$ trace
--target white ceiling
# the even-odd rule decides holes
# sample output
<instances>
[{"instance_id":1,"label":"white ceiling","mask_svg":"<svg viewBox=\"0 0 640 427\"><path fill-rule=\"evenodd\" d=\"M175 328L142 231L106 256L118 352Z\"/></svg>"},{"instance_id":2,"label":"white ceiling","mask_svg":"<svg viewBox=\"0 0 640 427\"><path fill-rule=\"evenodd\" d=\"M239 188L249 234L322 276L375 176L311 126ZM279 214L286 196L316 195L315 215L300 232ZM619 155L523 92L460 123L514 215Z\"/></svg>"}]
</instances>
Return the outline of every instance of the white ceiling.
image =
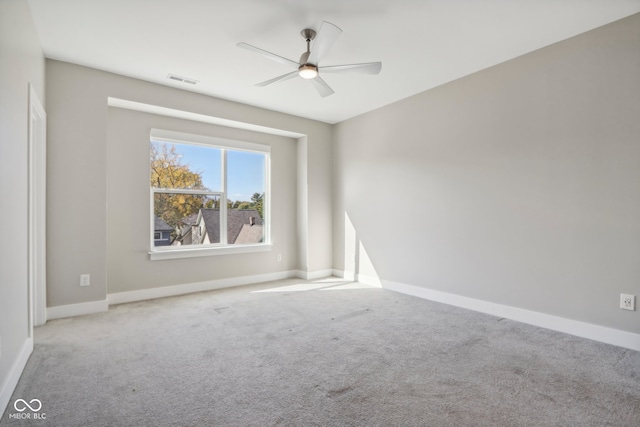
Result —
<instances>
[{"instance_id":1,"label":"white ceiling","mask_svg":"<svg viewBox=\"0 0 640 427\"><path fill-rule=\"evenodd\" d=\"M28 0L46 57L87 66L149 81L331 123L336 123L619 19L640 12L640 0L179 0ZM235 45L239 42L245 42L297 61L306 46L299 32L304 28L318 29L322 21L329 21L344 31L320 65L382 61L383 65L380 75L327 75L322 77L337 93L322 99L309 82L299 78L264 87L253 85L293 70ZM196 86L167 80L168 73L199 80Z\"/></svg>"}]
</instances>

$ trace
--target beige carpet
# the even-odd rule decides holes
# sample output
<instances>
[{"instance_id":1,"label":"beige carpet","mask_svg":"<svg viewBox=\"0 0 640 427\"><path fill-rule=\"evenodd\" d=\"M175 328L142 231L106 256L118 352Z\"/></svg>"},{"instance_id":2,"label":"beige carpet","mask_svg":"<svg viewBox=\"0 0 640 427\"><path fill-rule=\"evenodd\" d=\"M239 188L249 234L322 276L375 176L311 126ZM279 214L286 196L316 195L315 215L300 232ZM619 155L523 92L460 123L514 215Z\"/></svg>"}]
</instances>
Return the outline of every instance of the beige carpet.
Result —
<instances>
[{"instance_id":1,"label":"beige carpet","mask_svg":"<svg viewBox=\"0 0 640 427\"><path fill-rule=\"evenodd\" d=\"M640 353L387 291L332 279L315 282L292 280L115 306L108 313L51 321L36 330L35 350L0 423L2 427L29 425L76 426L636 426L640 425ZM15 420L14 401L40 399L45 420Z\"/></svg>"}]
</instances>

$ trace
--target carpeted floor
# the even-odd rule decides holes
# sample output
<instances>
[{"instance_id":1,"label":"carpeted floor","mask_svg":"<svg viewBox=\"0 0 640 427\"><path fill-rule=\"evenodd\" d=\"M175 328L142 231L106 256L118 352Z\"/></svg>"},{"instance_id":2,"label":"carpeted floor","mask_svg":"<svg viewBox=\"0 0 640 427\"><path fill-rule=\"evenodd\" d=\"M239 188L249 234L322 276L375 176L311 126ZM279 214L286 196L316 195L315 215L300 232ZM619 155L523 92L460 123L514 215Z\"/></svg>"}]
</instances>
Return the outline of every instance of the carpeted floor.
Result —
<instances>
[{"instance_id":1,"label":"carpeted floor","mask_svg":"<svg viewBox=\"0 0 640 427\"><path fill-rule=\"evenodd\" d=\"M28 425L75 426L552 426L640 426L640 353L384 290L329 279L315 282L291 280L114 306L107 313L51 321L36 330L35 348L0 425L4 427ZM40 399L45 420L18 420L11 417L16 399Z\"/></svg>"}]
</instances>

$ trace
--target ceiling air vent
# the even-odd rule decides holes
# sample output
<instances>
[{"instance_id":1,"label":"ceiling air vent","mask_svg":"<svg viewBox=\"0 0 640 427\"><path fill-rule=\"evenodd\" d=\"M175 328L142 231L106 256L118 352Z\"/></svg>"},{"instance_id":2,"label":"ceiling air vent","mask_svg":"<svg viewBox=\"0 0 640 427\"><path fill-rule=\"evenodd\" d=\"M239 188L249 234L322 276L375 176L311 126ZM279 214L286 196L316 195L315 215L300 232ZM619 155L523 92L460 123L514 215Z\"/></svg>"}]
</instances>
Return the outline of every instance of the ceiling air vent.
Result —
<instances>
[{"instance_id":1,"label":"ceiling air vent","mask_svg":"<svg viewBox=\"0 0 640 427\"><path fill-rule=\"evenodd\" d=\"M193 85L197 84L198 82L197 80L172 74L168 74L167 76L169 79Z\"/></svg>"}]
</instances>

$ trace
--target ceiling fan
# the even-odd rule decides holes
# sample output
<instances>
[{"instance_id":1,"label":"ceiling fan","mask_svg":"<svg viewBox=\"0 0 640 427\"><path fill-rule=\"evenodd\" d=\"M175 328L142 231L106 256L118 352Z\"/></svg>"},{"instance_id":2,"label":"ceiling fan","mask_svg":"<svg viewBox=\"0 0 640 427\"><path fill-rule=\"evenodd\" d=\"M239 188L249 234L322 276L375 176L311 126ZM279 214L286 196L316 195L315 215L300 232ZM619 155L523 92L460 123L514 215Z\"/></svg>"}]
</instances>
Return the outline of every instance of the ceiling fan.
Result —
<instances>
[{"instance_id":1,"label":"ceiling fan","mask_svg":"<svg viewBox=\"0 0 640 427\"><path fill-rule=\"evenodd\" d=\"M274 61L290 66L294 66L295 70L272 79L256 84L256 86L264 87L271 84L288 80L297 76L310 80L314 87L323 98L334 93L330 86L320 77L319 73L347 73L378 74L382 66L381 62L323 66L319 66L320 61L343 31L333 24L324 21L317 34L313 29L305 29L301 31L301 35L305 39L307 47L297 62L251 45L244 43L238 43L237 46L260 54ZM310 41L314 41L312 50Z\"/></svg>"}]
</instances>

